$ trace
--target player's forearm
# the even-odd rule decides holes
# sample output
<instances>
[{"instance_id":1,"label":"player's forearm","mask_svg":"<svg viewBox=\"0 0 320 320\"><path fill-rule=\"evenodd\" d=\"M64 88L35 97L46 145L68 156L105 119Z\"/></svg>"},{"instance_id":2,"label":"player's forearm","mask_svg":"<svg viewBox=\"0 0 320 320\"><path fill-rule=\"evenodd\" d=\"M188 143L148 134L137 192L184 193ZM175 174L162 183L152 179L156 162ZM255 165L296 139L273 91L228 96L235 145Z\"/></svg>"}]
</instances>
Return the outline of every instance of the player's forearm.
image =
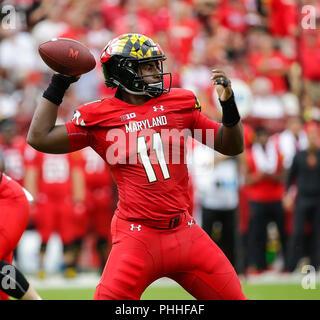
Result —
<instances>
[{"instance_id":1,"label":"player's forearm","mask_svg":"<svg viewBox=\"0 0 320 320\"><path fill-rule=\"evenodd\" d=\"M223 126L221 126L217 133L215 140L215 150L225 155L231 156L235 156L243 152L244 148L244 143L243 132L240 115L236 104L233 92L231 88L230 81L224 77L219 77L224 73L216 73L214 77L215 80L215 84L223 82L223 85L217 85L217 91L219 96L219 100L222 108L222 122Z\"/></svg>"},{"instance_id":2,"label":"player's forearm","mask_svg":"<svg viewBox=\"0 0 320 320\"><path fill-rule=\"evenodd\" d=\"M53 129L55 125L57 117L58 111L58 106L44 98L42 98L34 113L27 137L27 142L34 147L37 147L45 143L48 138L48 136Z\"/></svg>"},{"instance_id":3,"label":"player's forearm","mask_svg":"<svg viewBox=\"0 0 320 320\"><path fill-rule=\"evenodd\" d=\"M29 130L27 137L27 142L34 148L42 152L53 153L64 153L69 151L68 146L67 135L60 135L65 130L65 126L55 126L58 110L58 106L43 97L40 102L35 111Z\"/></svg>"},{"instance_id":4,"label":"player's forearm","mask_svg":"<svg viewBox=\"0 0 320 320\"><path fill-rule=\"evenodd\" d=\"M238 123L231 127L226 126L224 125L218 130L217 135L215 139L215 150L225 155L231 156L235 156L243 152L244 148L244 143L243 132L241 122L240 120Z\"/></svg>"},{"instance_id":5,"label":"player's forearm","mask_svg":"<svg viewBox=\"0 0 320 320\"><path fill-rule=\"evenodd\" d=\"M28 134L27 141L30 145L41 152L52 153L65 153L69 152L69 146L68 133L65 125L59 126L55 126L58 112L58 107L62 102L64 95L70 84L78 80L80 77L69 77L58 74L54 74L52 78L49 86L45 91L41 100L34 114Z\"/></svg>"}]
</instances>

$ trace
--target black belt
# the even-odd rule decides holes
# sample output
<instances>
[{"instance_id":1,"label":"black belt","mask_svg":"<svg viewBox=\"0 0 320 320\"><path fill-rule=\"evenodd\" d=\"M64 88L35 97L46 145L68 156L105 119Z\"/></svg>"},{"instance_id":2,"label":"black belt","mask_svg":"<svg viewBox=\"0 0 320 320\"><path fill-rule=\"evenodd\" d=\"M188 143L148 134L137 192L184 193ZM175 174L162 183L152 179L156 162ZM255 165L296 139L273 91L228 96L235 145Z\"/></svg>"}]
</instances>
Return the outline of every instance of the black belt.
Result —
<instances>
[{"instance_id":1,"label":"black belt","mask_svg":"<svg viewBox=\"0 0 320 320\"><path fill-rule=\"evenodd\" d=\"M129 220L124 219L124 220L136 223L140 223L147 226L152 228L165 229L170 229L174 228L180 224L182 222L184 213L182 213L169 220L159 220L161 221L155 220L145 220L127 219ZM123 218L118 216L119 219L123 219Z\"/></svg>"},{"instance_id":2,"label":"black belt","mask_svg":"<svg viewBox=\"0 0 320 320\"><path fill-rule=\"evenodd\" d=\"M171 219L170 220L169 222L168 229L171 229L175 227L179 224L181 218L181 214Z\"/></svg>"}]
</instances>

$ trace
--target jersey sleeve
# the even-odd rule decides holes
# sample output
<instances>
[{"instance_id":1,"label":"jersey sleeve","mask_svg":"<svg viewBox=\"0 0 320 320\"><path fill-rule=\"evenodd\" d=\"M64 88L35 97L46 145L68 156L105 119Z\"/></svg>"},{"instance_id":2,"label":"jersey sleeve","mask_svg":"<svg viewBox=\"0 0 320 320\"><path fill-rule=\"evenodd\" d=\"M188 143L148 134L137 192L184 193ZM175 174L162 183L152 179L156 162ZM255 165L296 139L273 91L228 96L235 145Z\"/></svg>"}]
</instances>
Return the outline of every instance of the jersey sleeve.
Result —
<instances>
[{"instance_id":1,"label":"jersey sleeve","mask_svg":"<svg viewBox=\"0 0 320 320\"><path fill-rule=\"evenodd\" d=\"M202 143L210 147L214 148L214 140L219 129L222 124L212 120L207 117L201 113L201 106L199 100L195 97L194 107L192 111L192 126L193 138Z\"/></svg>"},{"instance_id":2,"label":"jersey sleeve","mask_svg":"<svg viewBox=\"0 0 320 320\"><path fill-rule=\"evenodd\" d=\"M65 124L68 132L69 143L70 147L70 151L73 152L84 148L88 146L92 146L93 135L92 137L92 135L86 127L81 127L77 125L72 121Z\"/></svg>"},{"instance_id":3,"label":"jersey sleeve","mask_svg":"<svg viewBox=\"0 0 320 320\"><path fill-rule=\"evenodd\" d=\"M93 147L95 140L93 133L96 127L101 121L101 110L105 109L100 106L104 103L103 100L97 100L85 104L80 106L75 110L71 121L65 124L68 132L68 136L70 145L70 150L71 152L79 150L89 146Z\"/></svg>"}]
</instances>

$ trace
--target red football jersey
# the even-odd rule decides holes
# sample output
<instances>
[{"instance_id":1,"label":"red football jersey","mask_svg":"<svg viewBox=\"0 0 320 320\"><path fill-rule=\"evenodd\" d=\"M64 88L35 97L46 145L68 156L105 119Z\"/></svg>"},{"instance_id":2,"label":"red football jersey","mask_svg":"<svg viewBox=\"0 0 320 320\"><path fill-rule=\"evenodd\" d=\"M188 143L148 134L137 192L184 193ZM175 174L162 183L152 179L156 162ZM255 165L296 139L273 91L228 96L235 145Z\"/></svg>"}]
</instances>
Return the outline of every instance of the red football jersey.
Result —
<instances>
[{"instance_id":1,"label":"red football jersey","mask_svg":"<svg viewBox=\"0 0 320 320\"><path fill-rule=\"evenodd\" d=\"M192 136L206 144L213 146L213 141L220 124L207 118L200 113L200 105L194 94L190 91L182 89L171 89L170 92L154 98L139 106L128 104L115 97L101 100L86 104L76 109L72 122L66 124L69 135L70 147L71 151L90 146L110 165L114 179L118 187L119 199L116 215L126 219L137 219L168 220L187 210L190 202L188 191L188 171L186 161L186 142L188 136Z\"/></svg>"},{"instance_id":2,"label":"red football jersey","mask_svg":"<svg viewBox=\"0 0 320 320\"><path fill-rule=\"evenodd\" d=\"M22 185L23 185L23 180L25 173L24 155L26 144L26 140L22 137L18 136L15 137L10 145L2 144L2 146L0 142L0 152L1 152L5 162L5 173L11 177Z\"/></svg>"},{"instance_id":3,"label":"red football jersey","mask_svg":"<svg viewBox=\"0 0 320 320\"><path fill-rule=\"evenodd\" d=\"M86 148L82 150L82 156L84 163L84 171L87 188L98 188L112 186L112 180L111 176L110 171L104 160L95 152L90 148Z\"/></svg>"},{"instance_id":4,"label":"red football jersey","mask_svg":"<svg viewBox=\"0 0 320 320\"><path fill-rule=\"evenodd\" d=\"M60 154L48 154L39 152L29 147L26 151L26 167L28 168L33 167L38 168L39 172L38 189L39 194L48 196L51 200L63 198L72 194L71 179L70 175L73 167L78 166L83 167L83 160L80 153Z\"/></svg>"}]
</instances>

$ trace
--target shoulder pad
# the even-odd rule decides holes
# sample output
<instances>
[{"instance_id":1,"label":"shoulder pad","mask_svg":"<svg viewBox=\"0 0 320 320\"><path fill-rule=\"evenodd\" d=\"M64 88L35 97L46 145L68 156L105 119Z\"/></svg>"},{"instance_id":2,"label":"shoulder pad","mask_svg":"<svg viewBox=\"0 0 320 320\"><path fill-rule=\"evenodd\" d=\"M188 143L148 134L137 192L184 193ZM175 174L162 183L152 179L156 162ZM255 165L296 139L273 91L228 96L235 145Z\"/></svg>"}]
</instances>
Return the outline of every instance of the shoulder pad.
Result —
<instances>
[{"instance_id":1,"label":"shoulder pad","mask_svg":"<svg viewBox=\"0 0 320 320\"><path fill-rule=\"evenodd\" d=\"M71 122L77 126L81 126L88 127L96 125L106 126L106 123L112 119L113 111L114 110L113 105L109 99L101 99L103 100L98 100L87 103L80 106L75 110Z\"/></svg>"},{"instance_id":2,"label":"shoulder pad","mask_svg":"<svg viewBox=\"0 0 320 320\"><path fill-rule=\"evenodd\" d=\"M159 97L163 102L168 101L167 103L172 106L176 106L179 110L188 110L196 109L200 111L201 111L201 106L199 101L193 92L189 90L178 88L173 88L169 93Z\"/></svg>"}]
</instances>

